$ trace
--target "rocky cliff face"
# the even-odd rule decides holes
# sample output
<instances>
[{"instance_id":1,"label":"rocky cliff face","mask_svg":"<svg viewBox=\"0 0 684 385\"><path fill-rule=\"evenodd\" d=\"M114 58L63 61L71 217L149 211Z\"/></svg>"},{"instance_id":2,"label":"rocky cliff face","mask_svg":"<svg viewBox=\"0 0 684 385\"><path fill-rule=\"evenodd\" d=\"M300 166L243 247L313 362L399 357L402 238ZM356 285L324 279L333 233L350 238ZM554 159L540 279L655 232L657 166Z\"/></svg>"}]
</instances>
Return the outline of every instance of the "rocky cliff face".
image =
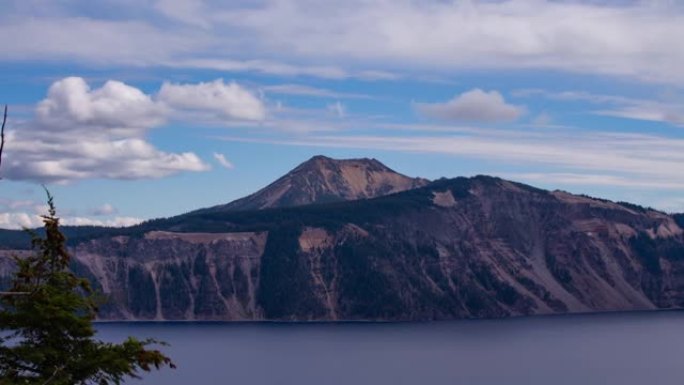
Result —
<instances>
[{"instance_id":1,"label":"rocky cliff face","mask_svg":"<svg viewBox=\"0 0 684 385\"><path fill-rule=\"evenodd\" d=\"M430 181L420 178L411 178L396 172L374 159L357 159L337 160L322 156L315 156L263 189L253 194L225 205L218 206L202 210L199 212L217 212L287 207L304 205L309 204L372 198L415 188L426 185Z\"/></svg>"},{"instance_id":2,"label":"rocky cliff face","mask_svg":"<svg viewBox=\"0 0 684 385\"><path fill-rule=\"evenodd\" d=\"M261 310L257 305L255 293L259 285L260 263L266 241L266 233L245 232L224 234L218 233L174 233L151 230L140 237L120 236L95 240L81 243L71 250L75 258L75 266L78 272L95 282L95 287L108 296L109 300L101 310L101 317L108 319L179 320L213 320L262 319Z\"/></svg>"},{"instance_id":3,"label":"rocky cliff face","mask_svg":"<svg viewBox=\"0 0 684 385\"><path fill-rule=\"evenodd\" d=\"M285 320L427 320L626 310L668 309L684 307L684 233L680 219L656 211L558 192L549 192L491 177L444 179L424 187L376 199L241 213L204 213L165 220L130 229L129 234L81 241L72 248L79 270L91 277L112 300L101 315L106 319Z\"/></svg>"}]
</instances>

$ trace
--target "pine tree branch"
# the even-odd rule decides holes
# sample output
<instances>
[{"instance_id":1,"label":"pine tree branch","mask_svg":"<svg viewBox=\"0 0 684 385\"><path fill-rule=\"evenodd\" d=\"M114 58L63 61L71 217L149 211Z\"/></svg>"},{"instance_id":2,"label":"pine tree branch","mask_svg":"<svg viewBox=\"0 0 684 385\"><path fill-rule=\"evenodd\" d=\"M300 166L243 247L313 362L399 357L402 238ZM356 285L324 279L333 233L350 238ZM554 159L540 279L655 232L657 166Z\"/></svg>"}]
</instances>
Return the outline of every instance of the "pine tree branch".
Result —
<instances>
[{"instance_id":1,"label":"pine tree branch","mask_svg":"<svg viewBox=\"0 0 684 385\"><path fill-rule=\"evenodd\" d=\"M55 379L57 374L62 370L64 369L64 366L56 368L51 377L46 380L42 385L47 385Z\"/></svg>"}]
</instances>

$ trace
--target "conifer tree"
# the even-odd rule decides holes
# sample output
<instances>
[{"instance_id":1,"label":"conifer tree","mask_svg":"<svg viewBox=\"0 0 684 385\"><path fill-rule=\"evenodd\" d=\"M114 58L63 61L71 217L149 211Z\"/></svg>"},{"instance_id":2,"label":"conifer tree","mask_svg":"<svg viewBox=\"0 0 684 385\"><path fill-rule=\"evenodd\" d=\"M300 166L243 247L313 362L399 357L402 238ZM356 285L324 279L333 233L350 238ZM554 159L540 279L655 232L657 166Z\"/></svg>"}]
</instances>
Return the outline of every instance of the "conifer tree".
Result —
<instances>
[{"instance_id":1,"label":"conifer tree","mask_svg":"<svg viewBox=\"0 0 684 385\"><path fill-rule=\"evenodd\" d=\"M87 280L77 276L69 269L70 257L65 244L65 238L60 229L52 196L48 193L49 214L43 217L45 232L44 238L33 234L33 254L27 257L14 257L17 267L10 290L0 295L0 385L96 385L119 384L127 377L139 378L141 371L148 371L166 366L174 367L172 361L162 353L148 347L160 343L150 339L141 341L131 337L121 344L106 343L96 340L93 322L97 313L96 297Z\"/></svg>"}]
</instances>

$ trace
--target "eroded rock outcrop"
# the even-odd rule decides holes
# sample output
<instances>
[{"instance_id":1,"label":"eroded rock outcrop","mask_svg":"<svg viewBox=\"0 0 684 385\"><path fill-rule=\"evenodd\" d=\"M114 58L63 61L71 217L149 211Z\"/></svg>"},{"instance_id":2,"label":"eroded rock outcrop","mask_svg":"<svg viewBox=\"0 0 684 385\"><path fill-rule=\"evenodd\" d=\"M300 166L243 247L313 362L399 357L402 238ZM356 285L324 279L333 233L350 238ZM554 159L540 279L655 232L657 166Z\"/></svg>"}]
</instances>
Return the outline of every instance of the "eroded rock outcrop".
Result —
<instances>
[{"instance_id":1,"label":"eroded rock outcrop","mask_svg":"<svg viewBox=\"0 0 684 385\"><path fill-rule=\"evenodd\" d=\"M120 236L84 242L72 248L75 264L80 272L91 278L108 299L100 314L102 318L111 319L148 320L223 320L261 319L261 312L256 303L255 293L258 286L260 263L266 240L266 233L178 233L154 231L145 233L142 237Z\"/></svg>"}]
</instances>

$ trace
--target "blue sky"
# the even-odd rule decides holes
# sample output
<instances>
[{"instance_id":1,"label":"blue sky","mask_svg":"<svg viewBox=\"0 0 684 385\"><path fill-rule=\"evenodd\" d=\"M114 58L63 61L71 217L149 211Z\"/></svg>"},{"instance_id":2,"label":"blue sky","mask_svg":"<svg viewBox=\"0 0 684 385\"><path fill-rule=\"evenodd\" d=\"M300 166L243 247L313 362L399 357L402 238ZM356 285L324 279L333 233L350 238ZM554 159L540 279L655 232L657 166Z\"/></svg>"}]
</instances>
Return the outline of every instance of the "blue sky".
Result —
<instances>
[{"instance_id":1,"label":"blue sky","mask_svg":"<svg viewBox=\"0 0 684 385\"><path fill-rule=\"evenodd\" d=\"M0 102L9 104L8 138L1 170L0 227L36 226L45 207L41 183L51 188L65 223L122 225L228 202L257 190L316 153L338 158L372 157L407 175L432 178L491 174L549 189L557 189L638 203L670 212L684 212L684 45L684 7L677 1L568 1L350 0L341 3L319 0L264 0L245 2L170 0L147 1L13 0L4 2L0 33L5 36L0 61Z\"/></svg>"}]
</instances>

